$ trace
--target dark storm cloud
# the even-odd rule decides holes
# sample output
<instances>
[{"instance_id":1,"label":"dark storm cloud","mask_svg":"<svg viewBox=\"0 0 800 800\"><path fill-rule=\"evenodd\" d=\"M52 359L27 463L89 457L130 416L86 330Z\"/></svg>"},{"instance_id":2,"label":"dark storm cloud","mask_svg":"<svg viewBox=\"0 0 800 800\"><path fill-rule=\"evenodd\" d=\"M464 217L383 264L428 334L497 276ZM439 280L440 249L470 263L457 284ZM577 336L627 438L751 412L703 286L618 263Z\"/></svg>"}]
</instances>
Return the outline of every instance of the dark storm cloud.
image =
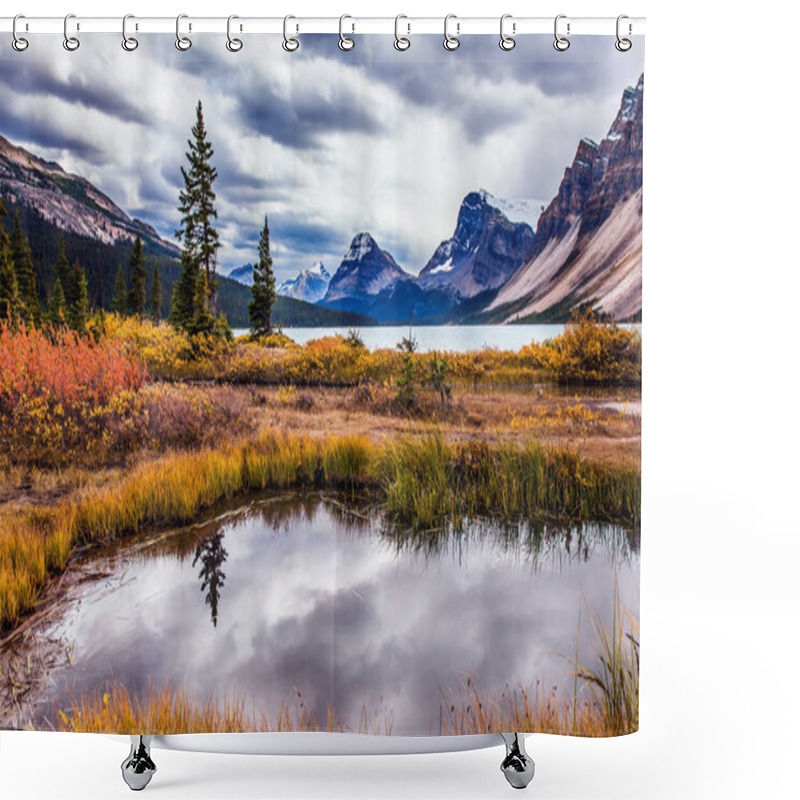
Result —
<instances>
[{"instance_id":1,"label":"dark storm cloud","mask_svg":"<svg viewBox=\"0 0 800 800\"><path fill-rule=\"evenodd\" d=\"M321 135L332 133L351 133L358 132L370 134L379 132L382 126L371 110L360 105L357 98L344 94L336 101L325 98L309 87L307 91L299 90L292 98L282 98L266 87L257 97L239 97L239 111L242 118L252 130L268 137L281 144L300 149L307 149L317 145Z\"/></svg>"},{"instance_id":2,"label":"dark storm cloud","mask_svg":"<svg viewBox=\"0 0 800 800\"><path fill-rule=\"evenodd\" d=\"M53 126L51 121L41 122L27 116L19 116L10 111L7 107L0 107L0 132L13 142L29 142L43 148L66 150L80 158L99 165L107 163L104 153L93 144L70 135Z\"/></svg>"},{"instance_id":3,"label":"dark storm cloud","mask_svg":"<svg viewBox=\"0 0 800 800\"><path fill-rule=\"evenodd\" d=\"M97 80L91 69L86 72L81 71L67 75L57 75L52 68L58 63L54 61L23 59L5 59L2 63L2 82L21 94L57 98L69 103L98 111L126 122L147 123L147 117L142 108L134 102L129 102L123 93L114 87Z\"/></svg>"},{"instance_id":4,"label":"dark storm cloud","mask_svg":"<svg viewBox=\"0 0 800 800\"><path fill-rule=\"evenodd\" d=\"M336 252L344 254L351 238L356 232L339 231L334 227L322 222L306 222L287 215L276 214L270 216L270 228L274 233L276 240L280 240L287 249L297 254L303 254L314 256L319 253Z\"/></svg>"}]
</instances>

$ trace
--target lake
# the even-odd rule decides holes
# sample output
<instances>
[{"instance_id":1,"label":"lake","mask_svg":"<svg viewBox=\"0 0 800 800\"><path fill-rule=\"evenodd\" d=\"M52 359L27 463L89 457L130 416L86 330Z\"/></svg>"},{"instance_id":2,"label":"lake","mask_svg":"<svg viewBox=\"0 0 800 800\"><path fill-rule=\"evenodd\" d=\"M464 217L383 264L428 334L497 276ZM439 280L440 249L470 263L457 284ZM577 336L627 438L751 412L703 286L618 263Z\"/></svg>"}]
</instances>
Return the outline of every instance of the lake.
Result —
<instances>
[{"instance_id":1,"label":"lake","mask_svg":"<svg viewBox=\"0 0 800 800\"><path fill-rule=\"evenodd\" d=\"M464 326L414 326L413 335L417 340L420 351L440 350L465 351L480 349L484 347L495 347L501 349L516 350L532 341L540 342L559 335L563 332L564 326L560 324L543 324L539 325L486 325ZM374 326L357 329L366 346L371 349L384 348L394 348L402 338L409 335L409 326ZM335 334L346 335L351 328L298 327L287 328L282 331L300 345L309 340ZM233 329L234 336L248 335L248 329Z\"/></svg>"},{"instance_id":2,"label":"lake","mask_svg":"<svg viewBox=\"0 0 800 800\"><path fill-rule=\"evenodd\" d=\"M578 656L589 664L597 657L586 608L594 609L605 624L611 623L616 584L622 605L638 610L639 564L638 535L612 525L559 526L552 523L506 526L487 521L470 523L462 533L413 534L388 522L368 499L313 492L263 495L202 523L108 547L83 557L76 567L85 579L72 583L60 608L39 636L70 656L51 668L33 715L41 721L81 692L101 690L112 679L135 689L180 683L202 693L239 695L273 719L280 705L294 702L296 689L324 721L329 705L353 728L365 708L378 719L388 718L393 734L439 733L439 713L470 675L482 689L499 693L505 686L532 685L537 681L572 691L569 657L575 657L579 617L584 621Z\"/></svg>"}]
</instances>

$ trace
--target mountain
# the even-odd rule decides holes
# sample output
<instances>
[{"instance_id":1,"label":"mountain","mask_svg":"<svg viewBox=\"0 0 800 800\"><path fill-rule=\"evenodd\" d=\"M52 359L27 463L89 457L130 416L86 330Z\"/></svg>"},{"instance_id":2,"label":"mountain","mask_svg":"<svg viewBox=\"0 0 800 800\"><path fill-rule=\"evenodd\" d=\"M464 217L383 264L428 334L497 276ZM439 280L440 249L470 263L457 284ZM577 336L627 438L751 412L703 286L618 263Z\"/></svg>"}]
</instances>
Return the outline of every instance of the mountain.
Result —
<instances>
[{"instance_id":1,"label":"mountain","mask_svg":"<svg viewBox=\"0 0 800 800\"><path fill-rule=\"evenodd\" d=\"M331 277L321 261L317 261L309 268L304 269L294 278L283 281L277 288L277 294L308 302L315 303L324 298L330 282Z\"/></svg>"},{"instance_id":2,"label":"mountain","mask_svg":"<svg viewBox=\"0 0 800 800\"><path fill-rule=\"evenodd\" d=\"M535 222L535 214L530 201L511 203L500 200L484 190L468 193L462 202L453 236L441 243L419 275L418 282L423 289L443 289L451 293L457 301L474 297L482 292L502 286L520 266L531 257L534 239L534 230L529 222L512 222L508 215L517 216L521 211Z\"/></svg>"},{"instance_id":3,"label":"mountain","mask_svg":"<svg viewBox=\"0 0 800 800\"><path fill-rule=\"evenodd\" d=\"M180 250L176 245L161 238L153 227L137 219L132 219L109 198L84 178L64 171L57 163L44 160L0 136L0 194L10 205L27 207L64 232L88 237L107 245L123 244L130 246L138 233L151 253L178 258Z\"/></svg>"},{"instance_id":4,"label":"mountain","mask_svg":"<svg viewBox=\"0 0 800 800\"><path fill-rule=\"evenodd\" d=\"M321 304L334 309L353 311L372 315L370 309L376 297L399 281L409 281L412 277L402 270L389 253L381 249L369 233L359 233L354 238L340 265L331 279Z\"/></svg>"},{"instance_id":5,"label":"mountain","mask_svg":"<svg viewBox=\"0 0 800 800\"><path fill-rule=\"evenodd\" d=\"M495 322L554 321L566 319L573 308L586 303L618 320L639 318L642 305L642 152L644 75L635 86L624 91L618 113L605 138L598 144L588 138L580 141L572 165L566 169L556 196L539 218L531 256L500 289L485 311L474 316L471 321Z\"/></svg>"},{"instance_id":6,"label":"mountain","mask_svg":"<svg viewBox=\"0 0 800 800\"><path fill-rule=\"evenodd\" d=\"M254 269L252 263L229 270L228 278L249 287L253 285L253 273Z\"/></svg>"}]
</instances>

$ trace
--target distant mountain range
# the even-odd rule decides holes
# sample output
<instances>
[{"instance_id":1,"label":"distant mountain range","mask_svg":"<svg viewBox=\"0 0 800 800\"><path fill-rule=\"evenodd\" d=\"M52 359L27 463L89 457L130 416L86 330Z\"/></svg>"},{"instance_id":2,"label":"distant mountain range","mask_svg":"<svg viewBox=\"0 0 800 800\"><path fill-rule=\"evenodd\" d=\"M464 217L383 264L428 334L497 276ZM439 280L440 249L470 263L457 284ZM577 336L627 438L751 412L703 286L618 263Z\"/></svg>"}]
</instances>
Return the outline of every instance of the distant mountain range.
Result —
<instances>
[{"instance_id":1,"label":"distant mountain range","mask_svg":"<svg viewBox=\"0 0 800 800\"><path fill-rule=\"evenodd\" d=\"M442 241L417 276L405 271L368 231L357 234L332 277L320 261L277 286L276 319L291 318L293 324L342 325L407 322L411 316L417 323L490 323L564 321L574 308L587 304L618 320L640 319L642 296L642 144L644 75L635 86L625 89L618 112L605 138L599 144L589 139L580 140L572 164L567 167L556 195L539 215L543 203L530 200L503 200L483 190L468 193L461 204L452 236ZM68 253L86 266L92 304L109 307L117 263L127 263L127 253L137 233L142 236L151 272L153 259L159 258L165 301L180 270L176 244L163 240L151 226L128 215L86 179L66 173L58 164L44 160L0 137L0 195L11 210L19 209L43 278L49 280L60 235L68 242ZM246 326L253 267L245 264L219 280L219 303L233 325Z\"/></svg>"},{"instance_id":2,"label":"distant mountain range","mask_svg":"<svg viewBox=\"0 0 800 800\"><path fill-rule=\"evenodd\" d=\"M441 243L417 276L404 271L368 232L357 233L322 297L313 300L328 308L367 314L384 323L407 322L411 316L419 323L485 323L565 321L575 307L589 305L617 320L637 319L641 316L642 202L642 136L644 75L635 86L624 90L619 111L605 138L598 144L589 139L580 140L572 164L567 167L557 193L544 210L538 201L500 199L482 189L468 194L461 203L453 235ZM284 286L302 281L305 271Z\"/></svg>"}]
</instances>

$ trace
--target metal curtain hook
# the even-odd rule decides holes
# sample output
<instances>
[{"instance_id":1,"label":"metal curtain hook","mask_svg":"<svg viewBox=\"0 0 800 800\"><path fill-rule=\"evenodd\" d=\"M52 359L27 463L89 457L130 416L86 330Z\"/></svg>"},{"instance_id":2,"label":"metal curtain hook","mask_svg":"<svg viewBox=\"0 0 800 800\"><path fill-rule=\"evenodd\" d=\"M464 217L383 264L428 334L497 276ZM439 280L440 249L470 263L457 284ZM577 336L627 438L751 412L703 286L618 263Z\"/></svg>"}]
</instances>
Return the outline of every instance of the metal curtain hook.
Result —
<instances>
[{"instance_id":1,"label":"metal curtain hook","mask_svg":"<svg viewBox=\"0 0 800 800\"><path fill-rule=\"evenodd\" d=\"M349 14L345 14L340 17L339 24L339 40L338 45L341 50L346 51L353 49L355 43L353 39L344 36L343 29L343 24L345 19L353 19Z\"/></svg>"},{"instance_id":2,"label":"metal curtain hook","mask_svg":"<svg viewBox=\"0 0 800 800\"><path fill-rule=\"evenodd\" d=\"M133 19L135 15L127 14L123 17L122 28L122 41L121 45L126 51L131 52L137 49L139 44L138 39L127 35L127 23L129 19Z\"/></svg>"},{"instance_id":3,"label":"metal curtain hook","mask_svg":"<svg viewBox=\"0 0 800 800\"><path fill-rule=\"evenodd\" d=\"M504 32L504 24L506 19L512 19L512 14L503 14L500 19L500 40L499 45L502 50L507 51L513 50L516 44L515 39L510 36L507 36ZM512 25L512 32L515 32L515 22Z\"/></svg>"},{"instance_id":4,"label":"metal curtain hook","mask_svg":"<svg viewBox=\"0 0 800 800\"><path fill-rule=\"evenodd\" d=\"M226 47L231 52L237 52L241 50L243 46L242 40L238 38L232 37L231 30L231 24L234 19L239 19L238 15L232 15L228 17L227 26L227 36Z\"/></svg>"},{"instance_id":5,"label":"metal curtain hook","mask_svg":"<svg viewBox=\"0 0 800 800\"><path fill-rule=\"evenodd\" d=\"M176 40L175 44L176 48L182 51L186 51L192 46L192 42L190 38L182 36L180 29L181 20L188 18L188 14L179 14L176 19Z\"/></svg>"},{"instance_id":6,"label":"metal curtain hook","mask_svg":"<svg viewBox=\"0 0 800 800\"><path fill-rule=\"evenodd\" d=\"M621 15L617 17L616 28L616 39L615 46L618 51L625 52L631 49L632 43L630 39L626 38L621 38L620 34L621 26L621 21L624 19L629 19L627 15ZM632 34L632 27L630 23L628 23L628 34Z\"/></svg>"},{"instance_id":7,"label":"metal curtain hook","mask_svg":"<svg viewBox=\"0 0 800 800\"><path fill-rule=\"evenodd\" d=\"M25 15L19 14L13 17L12 32L13 39L12 42L12 46L16 51L21 52L27 49L30 44L26 38L19 36L17 29L18 20L25 19Z\"/></svg>"},{"instance_id":8,"label":"metal curtain hook","mask_svg":"<svg viewBox=\"0 0 800 800\"><path fill-rule=\"evenodd\" d=\"M288 37L288 32L287 34L289 20L297 19L292 15L288 15L284 18L283 29L283 41L282 46L285 51L290 52L294 52L299 48L300 44L298 39Z\"/></svg>"},{"instance_id":9,"label":"metal curtain hook","mask_svg":"<svg viewBox=\"0 0 800 800\"><path fill-rule=\"evenodd\" d=\"M394 47L399 51L404 51L408 49L411 43L409 38L399 36L399 21L402 19L407 19L406 15L402 14L395 17L395 36ZM407 23L408 33L410 33L410 24Z\"/></svg>"},{"instance_id":10,"label":"metal curtain hook","mask_svg":"<svg viewBox=\"0 0 800 800\"><path fill-rule=\"evenodd\" d=\"M65 49L71 52L77 50L80 45L80 41L75 37L70 35L68 27L70 19L74 19L77 15L73 14L67 14L64 19L64 38L63 45Z\"/></svg>"},{"instance_id":11,"label":"metal curtain hook","mask_svg":"<svg viewBox=\"0 0 800 800\"><path fill-rule=\"evenodd\" d=\"M555 17L554 26L554 34L555 38L554 45L555 49L561 52L565 51L570 47L570 42L568 38L560 36L558 31L559 21L568 17L564 14L560 14ZM567 26L567 36L570 32L570 24L568 21Z\"/></svg>"},{"instance_id":12,"label":"metal curtain hook","mask_svg":"<svg viewBox=\"0 0 800 800\"><path fill-rule=\"evenodd\" d=\"M449 51L455 51L460 45L460 40L454 36L450 36L448 29L450 19L457 19L457 15L453 14L449 14L445 16L444 25L444 37L443 46ZM457 34L461 25L457 23Z\"/></svg>"}]
</instances>

